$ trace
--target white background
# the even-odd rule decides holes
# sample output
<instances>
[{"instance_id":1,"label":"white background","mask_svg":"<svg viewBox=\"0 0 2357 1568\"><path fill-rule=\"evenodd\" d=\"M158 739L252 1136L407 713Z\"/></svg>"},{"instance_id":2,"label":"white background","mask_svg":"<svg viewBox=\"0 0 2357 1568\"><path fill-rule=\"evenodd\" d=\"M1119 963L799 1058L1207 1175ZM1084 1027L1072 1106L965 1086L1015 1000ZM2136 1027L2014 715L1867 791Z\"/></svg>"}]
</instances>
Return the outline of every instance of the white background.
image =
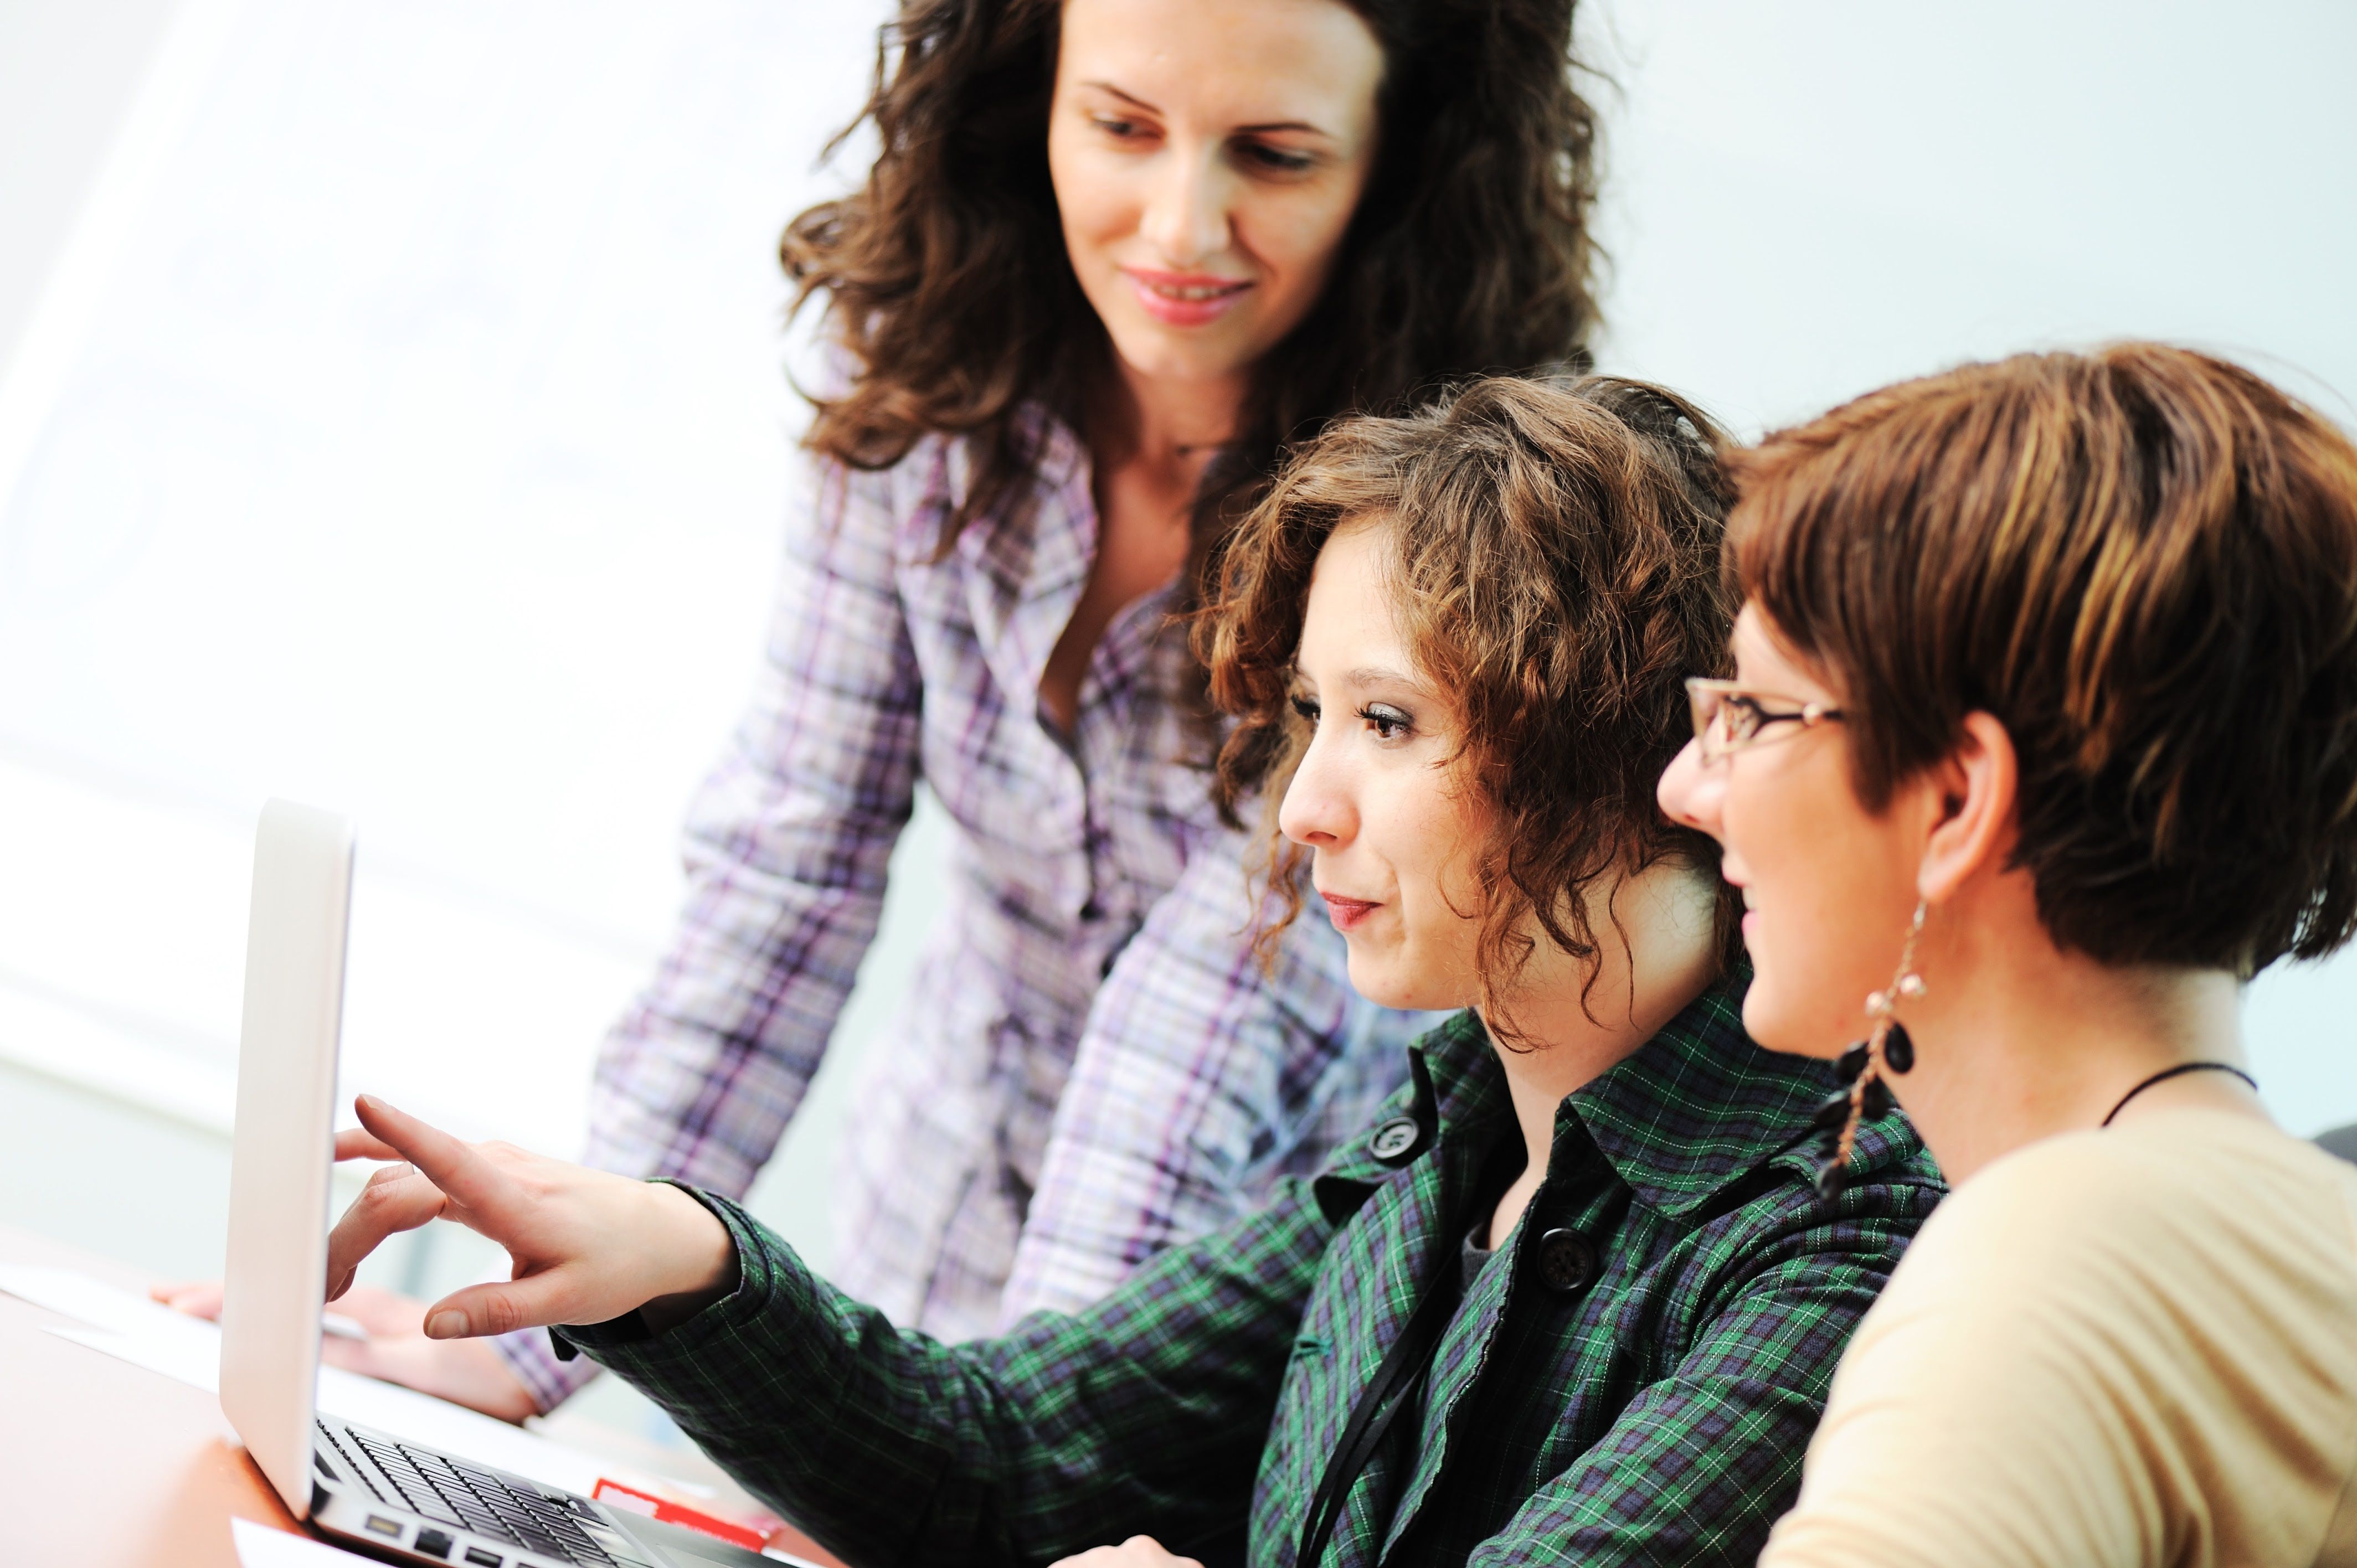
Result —
<instances>
[{"instance_id":1,"label":"white background","mask_svg":"<svg viewBox=\"0 0 2357 1568\"><path fill-rule=\"evenodd\" d=\"M596 1040L656 953L676 897L675 822L689 788L718 747L754 667L797 425L772 242L785 217L857 172L856 145L830 174L813 161L864 94L879 6L794 0L0 0L0 1215L164 1271L207 1270L219 1259L251 820L272 793L348 810L362 827L345 1077L465 1129L570 1152ZM1619 0L1582 22L1607 134L1605 367L1671 381L1752 434L1896 377L2027 347L2158 335L2230 351L2350 420L2357 347L2346 282L2357 273L2357 9L2335 0L2213 5ZM2357 959L2261 979L2246 1014L2269 1103L2298 1132L2357 1120ZM847 1083L838 1061L759 1196L760 1208L823 1261L825 1153ZM894 976L906 973L941 839L929 822L897 862L894 907L837 1053L876 1047ZM397 1276L425 1280L481 1261L464 1252Z\"/></svg>"}]
</instances>

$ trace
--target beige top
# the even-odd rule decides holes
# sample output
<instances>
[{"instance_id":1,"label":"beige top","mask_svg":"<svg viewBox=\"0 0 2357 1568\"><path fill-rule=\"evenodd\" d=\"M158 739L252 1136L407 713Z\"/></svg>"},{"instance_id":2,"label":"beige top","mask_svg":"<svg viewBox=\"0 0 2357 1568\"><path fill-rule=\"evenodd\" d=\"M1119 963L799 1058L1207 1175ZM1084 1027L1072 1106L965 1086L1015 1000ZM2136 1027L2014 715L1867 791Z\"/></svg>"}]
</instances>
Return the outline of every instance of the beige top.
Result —
<instances>
[{"instance_id":1,"label":"beige top","mask_svg":"<svg viewBox=\"0 0 2357 1568\"><path fill-rule=\"evenodd\" d=\"M2113 1129L2052 1137L1993 1163L1942 1204L1864 1319L1833 1380L1825 1417L1809 1449L1799 1503L1774 1529L1762 1568L1975 1568L2357 1565L2357 1169L2265 1123L2218 1111L2157 1111Z\"/></svg>"}]
</instances>

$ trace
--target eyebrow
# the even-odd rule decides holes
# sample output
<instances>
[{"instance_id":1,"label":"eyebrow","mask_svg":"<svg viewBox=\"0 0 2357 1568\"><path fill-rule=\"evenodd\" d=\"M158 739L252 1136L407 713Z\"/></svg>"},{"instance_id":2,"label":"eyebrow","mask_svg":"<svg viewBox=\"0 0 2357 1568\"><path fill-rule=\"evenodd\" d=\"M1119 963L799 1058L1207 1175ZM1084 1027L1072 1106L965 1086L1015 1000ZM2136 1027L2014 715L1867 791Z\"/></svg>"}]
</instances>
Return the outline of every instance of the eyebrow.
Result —
<instances>
[{"instance_id":1,"label":"eyebrow","mask_svg":"<svg viewBox=\"0 0 2357 1568\"><path fill-rule=\"evenodd\" d=\"M1403 685L1421 693L1426 691L1423 682L1412 675L1383 667L1361 667L1346 671L1344 678L1346 683L1357 686L1389 685Z\"/></svg>"},{"instance_id":2,"label":"eyebrow","mask_svg":"<svg viewBox=\"0 0 2357 1568\"><path fill-rule=\"evenodd\" d=\"M1267 134L1280 132L1300 132L1333 140L1332 134L1311 123L1297 120L1262 123L1242 125L1235 128L1240 134ZM1103 91L1140 109L1157 114L1164 113L1158 106L1125 91L1108 81L1090 80L1081 82L1082 86Z\"/></svg>"}]
</instances>

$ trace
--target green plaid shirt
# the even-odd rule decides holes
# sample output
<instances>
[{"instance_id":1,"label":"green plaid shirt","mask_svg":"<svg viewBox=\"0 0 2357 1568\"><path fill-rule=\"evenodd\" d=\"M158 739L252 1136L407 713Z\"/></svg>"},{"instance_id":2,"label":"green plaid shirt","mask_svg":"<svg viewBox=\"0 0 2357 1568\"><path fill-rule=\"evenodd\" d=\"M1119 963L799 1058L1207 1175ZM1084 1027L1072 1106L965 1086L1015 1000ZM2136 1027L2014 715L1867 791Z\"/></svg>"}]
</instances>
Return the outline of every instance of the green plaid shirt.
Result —
<instances>
[{"instance_id":1,"label":"green plaid shirt","mask_svg":"<svg viewBox=\"0 0 2357 1568\"><path fill-rule=\"evenodd\" d=\"M1423 1287L1458 1291L1462 1245L1496 1150L1520 1136L1493 1048L1469 1013L1426 1036L1392 1113L1415 1122L1351 1146L1313 1182L1288 1181L1266 1208L1215 1235L1158 1255L1112 1296L1075 1317L1037 1314L1000 1338L950 1348L903 1330L813 1276L788 1246L726 1200L700 1194L736 1235L742 1285L694 1319L651 1338L614 1325L561 1332L655 1399L716 1461L856 1565L1035 1563L1143 1532L1178 1551L1287 1568L1329 1452ZM1826 1065L1762 1052L1740 1030L1738 974L1697 999L1646 1046L1562 1102L1546 1177L1519 1227L1466 1292L1435 1351L1426 1383L1350 1493L1326 1564L1750 1563L1797 1487L1803 1451L1843 1346L1942 1190L1927 1155L1896 1114L1862 1131L1848 1188L1829 1206L1811 1187L1819 1146L1805 1123L1835 1081Z\"/></svg>"}]
</instances>

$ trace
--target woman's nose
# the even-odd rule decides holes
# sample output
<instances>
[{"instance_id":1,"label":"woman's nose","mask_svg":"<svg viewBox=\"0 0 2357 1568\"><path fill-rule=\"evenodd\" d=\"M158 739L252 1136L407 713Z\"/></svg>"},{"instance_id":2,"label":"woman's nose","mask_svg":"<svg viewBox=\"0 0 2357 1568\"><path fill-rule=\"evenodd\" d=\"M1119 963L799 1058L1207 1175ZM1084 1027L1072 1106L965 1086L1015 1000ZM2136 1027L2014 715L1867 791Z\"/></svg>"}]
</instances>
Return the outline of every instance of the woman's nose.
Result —
<instances>
[{"instance_id":1,"label":"woman's nose","mask_svg":"<svg viewBox=\"0 0 2357 1568\"><path fill-rule=\"evenodd\" d=\"M1356 831L1355 807L1315 741L1294 773L1279 809L1278 825L1281 832L1291 841L1308 848L1336 850L1348 843Z\"/></svg>"},{"instance_id":2,"label":"woman's nose","mask_svg":"<svg viewBox=\"0 0 2357 1568\"><path fill-rule=\"evenodd\" d=\"M1683 747L1665 770L1657 786L1657 802L1672 821L1718 837L1727 769L1705 766L1700 740L1691 740Z\"/></svg>"},{"instance_id":3,"label":"woman's nose","mask_svg":"<svg viewBox=\"0 0 2357 1568\"><path fill-rule=\"evenodd\" d=\"M1175 145L1165 158L1143 218L1141 233L1168 264L1181 268L1197 264L1226 249L1230 243L1229 182L1223 177L1212 151Z\"/></svg>"}]
</instances>

